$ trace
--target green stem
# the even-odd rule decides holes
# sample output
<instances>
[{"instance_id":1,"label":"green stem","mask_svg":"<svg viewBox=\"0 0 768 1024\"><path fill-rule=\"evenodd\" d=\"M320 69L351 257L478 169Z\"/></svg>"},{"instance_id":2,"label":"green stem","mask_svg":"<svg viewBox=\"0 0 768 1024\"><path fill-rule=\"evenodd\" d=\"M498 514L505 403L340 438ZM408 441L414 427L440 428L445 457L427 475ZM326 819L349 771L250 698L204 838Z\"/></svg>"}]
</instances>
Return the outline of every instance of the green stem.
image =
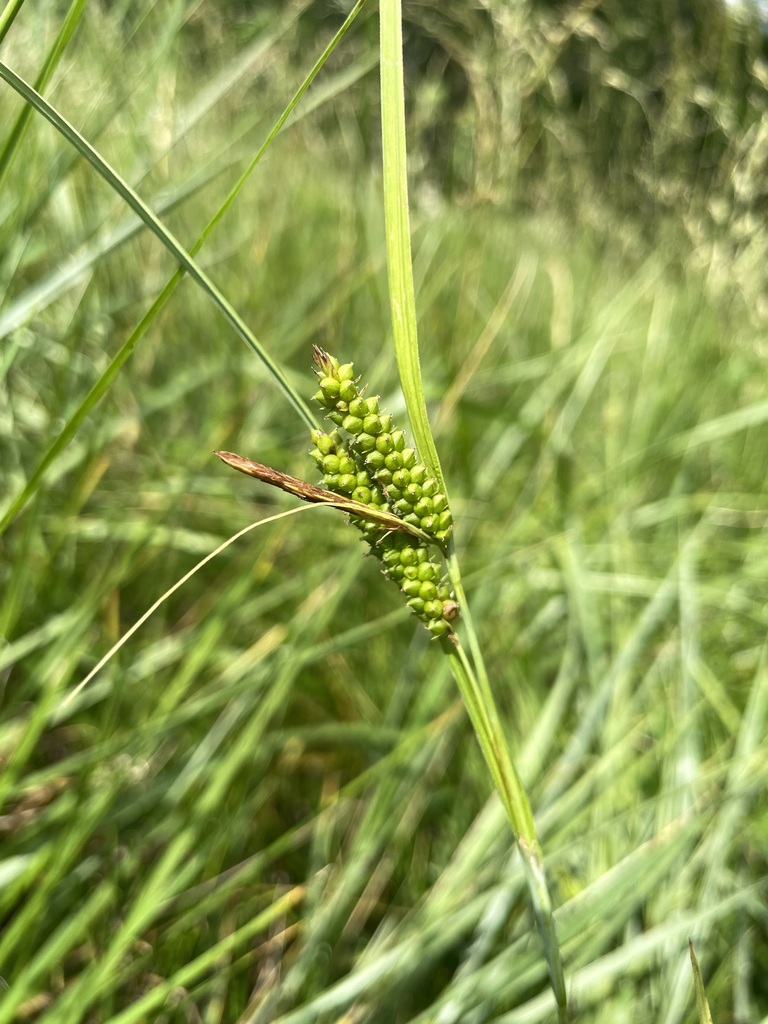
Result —
<instances>
[{"instance_id":1,"label":"green stem","mask_svg":"<svg viewBox=\"0 0 768 1024\"><path fill-rule=\"evenodd\" d=\"M402 14L400 0L380 0L383 184L389 288L393 337L401 383L416 445L425 464L447 494L439 459L429 422L420 369L408 206L403 59L402 55ZM462 612L472 657L472 663L455 635L441 640L487 764L508 817L521 854L536 919L541 934L560 1022L566 1020L567 1008L563 970L541 850L536 833L531 806L508 749L462 583L458 562L452 544L448 553L449 575Z\"/></svg>"}]
</instances>

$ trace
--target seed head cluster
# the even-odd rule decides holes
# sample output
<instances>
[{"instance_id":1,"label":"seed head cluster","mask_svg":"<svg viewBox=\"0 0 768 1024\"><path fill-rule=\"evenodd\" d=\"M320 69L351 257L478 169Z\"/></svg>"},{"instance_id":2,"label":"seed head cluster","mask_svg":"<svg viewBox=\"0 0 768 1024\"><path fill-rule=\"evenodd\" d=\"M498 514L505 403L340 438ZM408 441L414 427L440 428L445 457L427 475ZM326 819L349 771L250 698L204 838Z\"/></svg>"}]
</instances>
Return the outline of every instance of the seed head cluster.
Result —
<instances>
[{"instance_id":1,"label":"seed head cluster","mask_svg":"<svg viewBox=\"0 0 768 1024\"><path fill-rule=\"evenodd\" d=\"M351 363L343 364L316 346L313 353L320 387L313 397L326 411L326 417L338 428L329 433L314 429L311 436L315 447L311 453L323 475L323 485L329 490L352 498L379 511L387 512L428 535L436 546L445 550L451 533L452 521L447 499L413 448L407 446L405 432L395 428L391 415L380 410L378 397L365 397ZM352 520L371 546L371 551L381 561L383 574L396 583L407 598L407 604L436 637L451 632L450 622L458 616L459 609L443 576L442 563L432 555L431 545L417 537L398 531L384 532L380 524L352 515Z\"/></svg>"}]
</instances>

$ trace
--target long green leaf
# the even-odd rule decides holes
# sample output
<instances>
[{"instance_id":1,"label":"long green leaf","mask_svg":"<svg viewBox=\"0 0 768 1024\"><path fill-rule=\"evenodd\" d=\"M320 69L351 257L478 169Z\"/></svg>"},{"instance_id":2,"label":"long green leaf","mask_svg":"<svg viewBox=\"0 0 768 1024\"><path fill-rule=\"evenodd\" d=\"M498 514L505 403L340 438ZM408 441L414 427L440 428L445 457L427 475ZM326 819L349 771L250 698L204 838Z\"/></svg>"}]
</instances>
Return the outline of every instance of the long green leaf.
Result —
<instances>
[{"instance_id":1,"label":"long green leaf","mask_svg":"<svg viewBox=\"0 0 768 1024\"><path fill-rule=\"evenodd\" d=\"M403 59L402 54L402 14L400 0L380 0L383 180L388 274L393 335L400 379L414 436L423 460L447 492L428 417L420 369L408 206ZM484 756L516 838L524 864L528 886L544 948L560 1020L567 1019L567 1001L562 962L540 844L537 837L530 802L509 753L468 606L455 553L451 545L448 571L462 611L474 663L474 668L458 642L442 641Z\"/></svg>"},{"instance_id":2,"label":"long green leaf","mask_svg":"<svg viewBox=\"0 0 768 1024\"><path fill-rule=\"evenodd\" d=\"M388 280L394 344L400 379L415 442L423 460L441 485L441 490L446 490L439 458L430 427L424 394L419 356L408 204L401 15L400 3L384 0L380 5L381 35L380 56L384 200Z\"/></svg>"}]
</instances>

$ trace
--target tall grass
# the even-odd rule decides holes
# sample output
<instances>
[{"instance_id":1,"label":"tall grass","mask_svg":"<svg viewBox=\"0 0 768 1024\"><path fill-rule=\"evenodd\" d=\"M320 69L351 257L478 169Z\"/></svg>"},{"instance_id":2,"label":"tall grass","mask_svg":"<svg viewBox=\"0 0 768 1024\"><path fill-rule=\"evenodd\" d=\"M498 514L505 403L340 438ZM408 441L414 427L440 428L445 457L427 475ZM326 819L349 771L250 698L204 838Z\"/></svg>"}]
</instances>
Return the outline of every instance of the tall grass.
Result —
<instances>
[{"instance_id":1,"label":"tall grass","mask_svg":"<svg viewBox=\"0 0 768 1024\"><path fill-rule=\"evenodd\" d=\"M188 275L158 304L178 264L68 142L35 114L12 153L0 198L2 369L0 514L12 508L49 451L56 453L0 539L1 838L0 1020L413 1021L552 1020L555 1009L519 857L444 660L331 511L315 509L251 530L174 593L74 700L66 700L107 649L192 566L241 527L291 505L219 466L209 452L229 446L301 477L308 474L306 429L268 372ZM690 1021L696 1012L688 940L692 937L714 1020L765 1017L765 886L766 544L764 332L738 304L717 304L706 274L687 270L678 250L649 251L628 219L580 232L553 215L513 217L490 205L441 202L418 175L411 205L415 298L425 396L457 522L457 554L504 730L532 803L550 874L570 1002L576 1020ZM404 412L391 346L381 175L371 157L376 40L367 6L194 258L277 366L292 393L306 394L313 341L359 363L393 412ZM340 16L309 31L303 4L261 22L216 5L113 5L82 17L43 93L191 252L341 24ZM6 31L0 61L34 82L62 26L52 9L25 4ZM137 342L65 446L56 443L129 338ZM3 144L23 105L2 85Z\"/></svg>"}]
</instances>

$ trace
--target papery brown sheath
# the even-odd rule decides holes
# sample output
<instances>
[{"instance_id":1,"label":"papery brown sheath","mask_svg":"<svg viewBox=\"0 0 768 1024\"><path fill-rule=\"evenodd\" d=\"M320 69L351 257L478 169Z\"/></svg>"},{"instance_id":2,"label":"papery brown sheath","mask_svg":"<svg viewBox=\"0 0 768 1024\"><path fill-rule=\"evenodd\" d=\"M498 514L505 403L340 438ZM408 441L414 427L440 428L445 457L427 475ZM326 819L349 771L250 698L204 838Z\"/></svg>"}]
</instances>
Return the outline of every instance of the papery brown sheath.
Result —
<instances>
[{"instance_id":1,"label":"papery brown sheath","mask_svg":"<svg viewBox=\"0 0 768 1024\"><path fill-rule=\"evenodd\" d=\"M353 516L375 523L387 531L401 531L418 538L427 543L434 543L434 539L417 527L411 525L392 514L371 507L346 496L326 490L234 453L216 450L214 454L230 467L285 491L307 502L326 505L337 508Z\"/></svg>"}]
</instances>

